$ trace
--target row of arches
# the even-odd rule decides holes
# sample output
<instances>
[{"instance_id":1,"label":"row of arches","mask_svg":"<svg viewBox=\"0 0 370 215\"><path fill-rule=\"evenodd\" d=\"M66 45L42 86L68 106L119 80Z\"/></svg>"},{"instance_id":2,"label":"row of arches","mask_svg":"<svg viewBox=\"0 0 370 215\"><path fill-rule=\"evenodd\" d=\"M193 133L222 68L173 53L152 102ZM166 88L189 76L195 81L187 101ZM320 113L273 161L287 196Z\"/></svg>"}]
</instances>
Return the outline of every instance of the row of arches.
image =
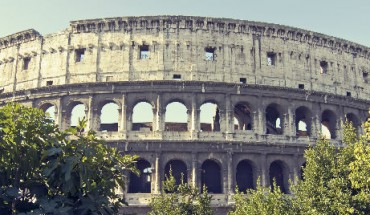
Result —
<instances>
[{"instance_id":1,"label":"row of arches","mask_svg":"<svg viewBox=\"0 0 370 215\"><path fill-rule=\"evenodd\" d=\"M210 159L203 161L200 170L200 179L201 191L203 191L203 187L204 185L209 193L223 193L221 165L217 161ZM141 159L136 164L136 166L140 172L140 175L138 175L131 173L129 179L128 193L151 193L152 177L152 168L150 163L147 160ZM235 186L237 186L240 192L244 192L248 189L255 189L258 177L256 168L252 161L248 160L242 160L237 164L235 174ZM273 181L275 181L276 185L280 188L283 193L289 193L288 185L289 171L287 166L283 161L277 160L271 163L269 167L269 181L270 185L274 185ZM164 172L164 178L168 177L171 171L177 185L183 181L184 183L188 183L190 178L188 172L190 171L183 161L176 159L175 160L171 160L165 165Z\"/></svg>"},{"instance_id":2,"label":"row of arches","mask_svg":"<svg viewBox=\"0 0 370 215\"><path fill-rule=\"evenodd\" d=\"M164 126L164 131L188 131L191 117L189 112L185 105L177 100L168 104L165 109ZM158 114L152 104L148 102L143 101L136 103L128 117L132 122L130 130L137 131L153 131L153 125ZM226 124L222 111L215 102L206 102L199 107L199 130L207 132L214 131L222 131L222 124ZM289 120L283 108L276 103L272 103L264 109L264 133L269 134L282 135L289 126ZM233 130L255 130L257 118L257 112L250 107L252 106L245 102L240 102L235 105L232 112L233 120ZM99 116L97 129L101 131L118 131L121 107L113 101L108 101L97 111ZM310 109L304 106L300 106L294 110L293 117L295 133L297 137L306 136L311 136L315 124L314 115ZM320 128L315 128L329 139L336 139L338 130L340 125L338 117L336 113L330 109L326 109L321 112L320 119ZM86 117L87 110L86 105L81 102L74 102L70 108L69 118L67 120L70 126L76 126L79 119ZM55 105L48 103L40 107L48 113L51 118L55 118L57 111ZM361 124L359 119L354 113L346 113L347 120L351 121L358 130Z\"/></svg>"}]
</instances>

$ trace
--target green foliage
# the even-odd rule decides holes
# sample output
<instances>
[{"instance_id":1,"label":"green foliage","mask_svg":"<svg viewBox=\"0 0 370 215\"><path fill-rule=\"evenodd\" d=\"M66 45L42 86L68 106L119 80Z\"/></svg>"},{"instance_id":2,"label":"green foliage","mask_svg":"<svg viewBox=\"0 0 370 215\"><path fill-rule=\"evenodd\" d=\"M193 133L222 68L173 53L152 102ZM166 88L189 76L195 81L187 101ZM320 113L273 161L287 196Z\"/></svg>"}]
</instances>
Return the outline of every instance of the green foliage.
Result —
<instances>
[{"instance_id":1,"label":"green foliage","mask_svg":"<svg viewBox=\"0 0 370 215\"><path fill-rule=\"evenodd\" d=\"M59 131L52 121L40 110L26 107L13 103L6 106L0 110L0 126L1 130L0 149L0 164L3 168L0 171L0 214L20 213L35 214L114 214L118 212L118 208L124 204L123 199L115 192L117 188L124 188L125 171L135 171L133 164L137 156L123 156L114 148L106 146L102 141L97 139L93 131L82 132L87 120L82 120L76 128L71 128L63 132Z\"/></svg>"},{"instance_id":2,"label":"green foliage","mask_svg":"<svg viewBox=\"0 0 370 215\"><path fill-rule=\"evenodd\" d=\"M170 171L170 175L165 177L167 178L163 183L163 189L161 193L157 196L153 197L150 204L151 210L149 214L152 215L210 215L214 214L210 206L211 198L205 187L203 193L196 187L194 187L189 184L182 181L179 185L176 185L176 181L172 174L172 171Z\"/></svg>"},{"instance_id":3,"label":"green foliage","mask_svg":"<svg viewBox=\"0 0 370 215\"><path fill-rule=\"evenodd\" d=\"M273 189L272 192L270 188L259 186L257 186L256 190L250 189L247 190L246 193L240 192L236 188L236 193L234 197L235 203L235 209L228 214L232 215L285 215L296 214L293 209L292 202L292 197L284 194L278 189ZM277 187L276 182L273 187ZM256 183L259 184L259 181Z\"/></svg>"}]
</instances>

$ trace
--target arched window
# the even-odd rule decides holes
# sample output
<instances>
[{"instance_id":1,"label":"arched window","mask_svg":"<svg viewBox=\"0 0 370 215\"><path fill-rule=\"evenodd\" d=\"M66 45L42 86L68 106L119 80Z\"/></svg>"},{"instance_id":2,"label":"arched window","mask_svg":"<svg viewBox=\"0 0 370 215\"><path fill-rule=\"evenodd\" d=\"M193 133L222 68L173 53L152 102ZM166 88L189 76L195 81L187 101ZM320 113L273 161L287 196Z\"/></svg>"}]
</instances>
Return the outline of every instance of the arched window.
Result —
<instances>
[{"instance_id":1,"label":"arched window","mask_svg":"<svg viewBox=\"0 0 370 215\"><path fill-rule=\"evenodd\" d=\"M282 112L280 106L276 104L270 104L266 109L266 134L283 134L283 127L282 125L284 124L282 116Z\"/></svg>"},{"instance_id":2,"label":"arched window","mask_svg":"<svg viewBox=\"0 0 370 215\"><path fill-rule=\"evenodd\" d=\"M300 107L295 110L295 119L296 131L296 135L299 137L306 136L310 136L311 132L312 116L311 111L307 108L303 106Z\"/></svg>"},{"instance_id":3,"label":"arched window","mask_svg":"<svg viewBox=\"0 0 370 215\"><path fill-rule=\"evenodd\" d=\"M187 131L188 129L188 122L187 124L188 116L187 109L185 105L179 102L172 102L166 106L165 123L165 130L168 131Z\"/></svg>"},{"instance_id":4,"label":"arched window","mask_svg":"<svg viewBox=\"0 0 370 215\"><path fill-rule=\"evenodd\" d=\"M150 163L145 160L141 159L136 162L136 168L139 170L140 174L138 177L135 173L130 173L129 189L128 190L129 193L150 193L151 191L151 175L152 171Z\"/></svg>"},{"instance_id":5,"label":"arched window","mask_svg":"<svg viewBox=\"0 0 370 215\"><path fill-rule=\"evenodd\" d=\"M274 185L274 179L276 184L280 189L282 193L288 193L288 183L287 181L288 177L286 173L287 171L288 170L284 169L284 164L280 161L275 161L271 163L269 170L269 176L271 189L273 190L274 188L273 183Z\"/></svg>"},{"instance_id":6,"label":"arched window","mask_svg":"<svg viewBox=\"0 0 370 215\"><path fill-rule=\"evenodd\" d=\"M351 123L352 123L353 128L354 127L357 134L358 136L360 132L361 123L359 119L355 114L351 113L347 113L346 116L346 120Z\"/></svg>"},{"instance_id":7,"label":"arched window","mask_svg":"<svg viewBox=\"0 0 370 215\"><path fill-rule=\"evenodd\" d=\"M242 103L238 103L234 108L234 129L237 130L252 130L253 125L252 120L252 115L250 106L247 103L243 102Z\"/></svg>"},{"instance_id":8,"label":"arched window","mask_svg":"<svg viewBox=\"0 0 370 215\"><path fill-rule=\"evenodd\" d=\"M202 193L203 191L203 185L205 185L206 186L209 193L222 193L221 180L221 170L220 166L214 161L212 160L207 160L203 162L201 169L201 179Z\"/></svg>"},{"instance_id":9,"label":"arched window","mask_svg":"<svg viewBox=\"0 0 370 215\"><path fill-rule=\"evenodd\" d=\"M165 167L165 174L168 178L170 174L170 170L172 171L172 175L175 179L176 181L176 185L180 185L182 179L184 183L187 183L187 169L186 165L183 161L179 160L172 160L168 162Z\"/></svg>"},{"instance_id":10,"label":"arched window","mask_svg":"<svg viewBox=\"0 0 370 215\"><path fill-rule=\"evenodd\" d=\"M253 168L251 162L247 160L243 160L239 162L236 169L236 183L240 192L244 192L248 189L253 189L254 187L254 183Z\"/></svg>"},{"instance_id":11,"label":"arched window","mask_svg":"<svg viewBox=\"0 0 370 215\"><path fill-rule=\"evenodd\" d=\"M220 131L220 119L219 110L216 104L212 103L206 103L201 106L200 107L200 127L201 131Z\"/></svg>"},{"instance_id":12,"label":"arched window","mask_svg":"<svg viewBox=\"0 0 370 215\"><path fill-rule=\"evenodd\" d=\"M119 107L116 103L112 102L109 102L103 106L101 110L100 121L100 131L118 131L119 111L118 112Z\"/></svg>"},{"instance_id":13,"label":"arched window","mask_svg":"<svg viewBox=\"0 0 370 215\"><path fill-rule=\"evenodd\" d=\"M53 120L54 122L56 118L56 109L55 105L48 103L45 104L44 104L39 108L41 109L45 112L49 119Z\"/></svg>"},{"instance_id":14,"label":"arched window","mask_svg":"<svg viewBox=\"0 0 370 215\"><path fill-rule=\"evenodd\" d=\"M336 125L337 121L336 120L336 116L333 111L329 110L325 110L322 114L321 119L322 135L328 139L335 139L336 137Z\"/></svg>"},{"instance_id":15,"label":"arched window","mask_svg":"<svg viewBox=\"0 0 370 215\"><path fill-rule=\"evenodd\" d=\"M153 129L152 125L153 123L153 107L150 103L146 102L139 102L134 106L132 116L132 130L137 131L152 131Z\"/></svg>"},{"instance_id":16,"label":"arched window","mask_svg":"<svg viewBox=\"0 0 370 215\"><path fill-rule=\"evenodd\" d=\"M70 125L72 127L76 127L78 123L78 121L85 117L86 119L85 106L85 105L81 103L76 103L76 105L72 108L71 112Z\"/></svg>"}]
</instances>

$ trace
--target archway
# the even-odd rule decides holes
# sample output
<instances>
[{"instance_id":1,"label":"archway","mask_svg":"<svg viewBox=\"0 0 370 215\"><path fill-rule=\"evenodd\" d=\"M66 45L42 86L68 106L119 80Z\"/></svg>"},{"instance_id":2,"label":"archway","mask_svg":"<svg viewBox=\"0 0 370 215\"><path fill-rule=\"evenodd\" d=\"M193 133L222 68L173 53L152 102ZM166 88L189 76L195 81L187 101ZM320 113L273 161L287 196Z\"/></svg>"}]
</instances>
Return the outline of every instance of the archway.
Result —
<instances>
[{"instance_id":1,"label":"archway","mask_svg":"<svg viewBox=\"0 0 370 215\"><path fill-rule=\"evenodd\" d=\"M252 130L253 125L252 120L251 110L250 105L244 102L242 102L237 104L234 107L234 129L237 130Z\"/></svg>"},{"instance_id":2,"label":"archway","mask_svg":"<svg viewBox=\"0 0 370 215\"><path fill-rule=\"evenodd\" d=\"M185 105L179 102L171 102L166 106L165 123L165 130L168 131L188 131L188 122L187 124L188 116L187 109Z\"/></svg>"},{"instance_id":3,"label":"archway","mask_svg":"<svg viewBox=\"0 0 370 215\"><path fill-rule=\"evenodd\" d=\"M176 185L178 185L181 183L181 179L184 183L187 183L187 169L186 165L183 161L179 160L172 160L168 162L165 167L165 175L168 177L170 174L170 170L172 171L172 175L175 179L176 181Z\"/></svg>"},{"instance_id":4,"label":"archway","mask_svg":"<svg viewBox=\"0 0 370 215\"><path fill-rule=\"evenodd\" d=\"M270 164L269 173L270 184L272 191L274 188L274 179L277 187L278 186L283 193L288 193L287 184L288 186L287 179L287 174L285 174L286 170L285 168L284 170L284 164L280 161L275 161Z\"/></svg>"},{"instance_id":5,"label":"archway","mask_svg":"<svg viewBox=\"0 0 370 215\"><path fill-rule=\"evenodd\" d=\"M100 131L118 131L119 111L118 112L119 107L116 103L112 102L109 102L103 106L101 110L100 121Z\"/></svg>"},{"instance_id":6,"label":"archway","mask_svg":"<svg viewBox=\"0 0 370 215\"><path fill-rule=\"evenodd\" d=\"M129 187L128 192L131 193L150 193L151 191L151 175L152 171L151 166L149 162L143 159L137 160L136 167L139 171L140 175L138 176L135 174L131 172L130 175Z\"/></svg>"},{"instance_id":7,"label":"archway","mask_svg":"<svg viewBox=\"0 0 370 215\"><path fill-rule=\"evenodd\" d=\"M295 117L296 135L299 137L306 136L310 136L311 132L312 116L311 111L306 107L302 106L298 108L297 108L295 112Z\"/></svg>"},{"instance_id":8,"label":"archway","mask_svg":"<svg viewBox=\"0 0 370 215\"><path fill-rule=\"evenodd\" d=\"M280 135L283 134L283 126L281 126L285 123L283 121L281 108L279 105L275 104L270 104L266 109L266 134L276 134Z\"/></svg>"},{"instance_id":9,"label":"archway","mask_svg":"<svg viewBox=\"0 0 370 215\"><path fill-rule=\"evenodd\" d=\"M80 103L76 103L76 104L72 109L71 111L70 124L71 127L76 127L78 124L79 120L83 119L81 118L86 118L86 112L85 114L86 109L84 104Z\"/></svg>"},{"instance_id":10,"label":"archway","mask_svg":"<svg viewBox=\"0 0 370 215\"><path fill-rule=\"evenodd\" d=\"M201 173L201 180L202 191L203 193L203 188L204 184L206 186L209 193L222 193L221 180L221 169L220 167L215 161L211 160L208 160L204 161L201 167L202 172Z\"/></svg>"},{"instance_id":11,"label":"archway","mask_svg":"<svg viewBox=\"0 0 370 215\"><path fill-rule=\"evenodd\" d=\"M239 162L236 169L236 183L240 192L244 192L248 189L254 189L254 181L253 168L251 162L248 160L243 160Z\"/></svg>"},{"instance_id":12,"label":"archway","mask_svg":"<svg viewBox=\"0 0 370 215\"><path fill-rule=\"evenodd\" d=\"M146 102L139 102L134 106L132 116L132 130L135 131L152 131L153 129L153 107L150 103Z\"/></svg>"},{"instance_id":13,"label":"archway","mask_svg":"<svg viewBox=\"0 0 370 215\"><path fill-rule=\"evenodd\" d=\"M321 125L322 129L321 131L323 136L327 138L328 139L335 139L336 137L336 122L337 124L336 116L334 112L330 110L326 110L322 113L321 118Z\"/></svg>"},{"instance_id":14,"label":"archway","mask_svg":"<svg viewBox=\"0 0 370 215\"><path fill-rule=\"evenodd\" d=\"M203 131L220 131L220 119L219 110L217 104L209 102L208 103L204 103L204 104L200 106L200 130Z\"/></svg>"}]
</instances>

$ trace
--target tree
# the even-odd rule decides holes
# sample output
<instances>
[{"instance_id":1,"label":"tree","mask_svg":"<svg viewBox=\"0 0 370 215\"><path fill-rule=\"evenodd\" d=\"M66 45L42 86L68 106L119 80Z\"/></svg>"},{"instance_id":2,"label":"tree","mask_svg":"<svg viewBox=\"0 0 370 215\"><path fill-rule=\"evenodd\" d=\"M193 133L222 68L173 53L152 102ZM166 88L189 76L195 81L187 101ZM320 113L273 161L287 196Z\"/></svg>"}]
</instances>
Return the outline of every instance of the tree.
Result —
<instances>
[{"instance_id":1,"label":"tree","mask_svg":"<svg viewBox=\"0 0 370 215\"><path fill-rule=\"evenodd\" d=\"M202 194L199 189L187 183L184 183L182 179L180 184L176 186L176 179L173 177L171 169L168 177L166 174L166 179L163 183L163 189L160 195L152 198L150 204L151 210L149 215L199 215L212 215L213 212L210 206L211 198L212 198L208 193L206 188L204 188L204 192Z\"/></svg>"},{"instance_id":2,"label":"tree","mask_svg":"<svg viewBox=\"0 0 370 215\"><path fill-rule=\"evenodd\" d=\"M63 132L59 131L52 121L41 110L25 107L15 103L11 103L0 109L0 159L2 167L0 171L0 202L1 214L17 213L38 214L112 214L117 212L119 207L124 204L123 198L114 191L119 187L124 188L125 171L135 171L133 164L137 156L123 156L114 148L109 147L96 137L93 131L82 132L86 121L82 120L76 128L71 128Z\"/></svg>"}]
</instances>

